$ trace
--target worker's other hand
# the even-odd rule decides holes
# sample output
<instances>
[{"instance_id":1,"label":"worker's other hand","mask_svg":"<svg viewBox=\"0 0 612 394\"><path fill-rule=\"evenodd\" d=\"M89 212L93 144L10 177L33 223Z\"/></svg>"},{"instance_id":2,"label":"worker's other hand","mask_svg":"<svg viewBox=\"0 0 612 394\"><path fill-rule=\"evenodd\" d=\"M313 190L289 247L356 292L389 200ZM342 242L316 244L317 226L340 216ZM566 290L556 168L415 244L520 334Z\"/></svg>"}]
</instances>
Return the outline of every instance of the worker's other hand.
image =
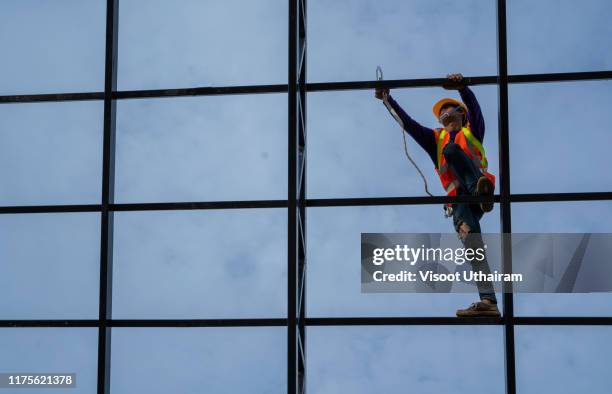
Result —
<instances>
[{"instance_id":1,"label":"worker's other hand","mask_svg":"<svg viewBox=\"0 0 612 394\"><path fill-rule=\"evenodd\" d=\"M455 73L457 74L448 74L447 77L447 82L443 84L443 88L449 90L457 90L462 89L465 85L465 83L463 75L459 73Z\"/></svg>"},{"instance_id":2,"label":"worker's other hand","mask_svg":"<svg viewBox=\"0 0 612 394\"><path fill-rule=\"evenodd\" d=\"M375 91L375 97L378 99L383 100L387 98L389 94L389 88L376 88Z\"/></svg>"}]
</instances>

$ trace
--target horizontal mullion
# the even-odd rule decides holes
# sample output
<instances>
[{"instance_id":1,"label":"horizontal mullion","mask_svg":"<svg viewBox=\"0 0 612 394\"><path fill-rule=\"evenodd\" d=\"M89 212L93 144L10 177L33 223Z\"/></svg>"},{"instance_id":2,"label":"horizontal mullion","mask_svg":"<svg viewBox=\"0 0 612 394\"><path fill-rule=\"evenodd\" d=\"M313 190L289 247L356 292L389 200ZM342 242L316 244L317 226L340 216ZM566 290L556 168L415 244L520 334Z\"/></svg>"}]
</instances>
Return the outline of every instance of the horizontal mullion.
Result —
<instances>
[{"instance_id":1,"label":"horizontal mullion","mask_svg":"<svg viewBox=\"0 0 612 394\"><path fill-rule=\"evenodd\" d=\"M587 192L583 193L549 193L517 194L513 194L509 197L511 202L551 202L574 201L587 201L608 200L612 200L612 192Z\"/></svg>"},{"instance_id":2,"label":"horizontal mullion","mask_svg":"<svg viewBox=\"0 0 612 394\"><path fill-rule=\"evenodd\" d=\"M195 210L218 209L234 209L257 208L287 208L287 200L246 200L244 201L223 201L201 202L179 202L157 203L137 203L115 204L109 204L109 211L150 211L173 210ZM101 205L93 204L91 205L56 205L34 206L16 206L0 207L0 214L31 213L81 212L99 212L103 209Z\"/></svg>"},{"instance_id":3,"label":"horizontal mullion","mask_svg":"<svg viewBox=\"0 0 612 394\"><path fill-rule=\"evenodd\" d=\"M217 209L235 209L258 208L287 208L287 200L246 200L244 201L224 201L202 202L179 202L157 203L138 203L112 204L108 207L112 211L137 211L160 210L194 210Z\"/></svg>"},{"instance_id":4,"label":"horizontal mullion","mask_svg":"<svg viewBox=\"0 0 612 394\"><path fill-rule=\"evenodd\" d=\"M66 213L73 212L100 212L103 207L99 204L80 204L78 205L49 205L27 206L6 206L0 207L0 214L11 214L34 213L58 213L62 212Z\"/></svg>"},{"instance_id":5,"label":"horizontal mullion","mask_svg":"<svg viewBox=\"0 0 612 394\"><path fill-rule=\"evenodd\" d=\"M558 73L527 74L515 75L508 75L508 83L538 83L553 82L576 81L601 80L604 79L612 79L612 71L608 70L606 71L576 72Z\"/></svg>"},{"instance_id":6,"label":"horizontal mullion","mask_svg":"<svg viewBox=\"0 0 612 394\"><path fill-rule=\"evenodd\" d=\"M51 102L73 101L104 100L104 92L88 92L86 93L64 93L42 94L18 95L12 95L0 96L0 104L19 103Z\"/></svg>"},{"instance_id":7,"label":"horizontal mullion","mask_svg":"<svg viewBox=\"0 0 612 394\"><path fill-rule=\"evenodd\" d=\"M345 90L373 89L377 87L398 88L423 87L438 87L448 83L447 78L426 78L422 79L413 79L370 81L332 82L312 83L306 84L306 90L310 92L316 91ZM521 74L508 76L508 83L540 83L551 82L582 81L608 79L612 79L612 71L595 71L591 72L552 73L546 74ZM499 84L499 76L478 76L470 77L463 77L467 85Z\"/></svg>"},{"instance_id":8,"label":"horizontal mullion","mask_svg":"<svg viewBox=\"0 0 612 394\"><path fill-rule=\"evenodd\" d=\"M470 202L474 203L479 202L490 201L492 197L478 196L471 196L466 195L462 196L423 196L401 197L375 197L353 198L337 198L315 199L306 199L306 207L323 207L346 206L365 206L388 205L406 205L450 203L455 202ZM493 195L493 202L500 202L500 195Z\"/></svg>"},{"instance_id":9,"label":"horizontal mullion","mask_svg":"<svg viewBox=\"0 0 612 394\"><path fill-rule=\"evenodd\" d=\"M134 99L172 97L189 96L223 95L244 94L273 93L285 93L289 90L286 84L277 84L273 85L258 85L236 86L210 87L201 87L173 89L145 90L123 91L118 91L113 93L113 99Z\"/></svg>"},{"instance_id":10,"label":"horizontal mullion","mask_svg":"<svg viewBox=\"0 0 612 394\"><path fill-rule=\"evenodd\" d=\"M281 93L286 93L288 89L286 84L276 84L274 85L223 86L217 87L203 87L164 89L146 90L118 91L112 92L112 99L118 100L125 99L139 99L173 97L201 96L244 94ZM104 100L104 92L88 92L86 93L69 93L47 94L17 95L12 95L0 96L0 104L7 103L48 102L95 100Z\"/></svg>"},{"instance_id":11,"label":"horizontal mullion","mask_svg":"<svg viewBox=\"0 0 612 394\"><path fill-rule=\"evenodd\" d=\"M339 198L317 199L306 199L304 204L308 207L360 206L434 204L460 202L476 203L490 200L490 197L482 196L469 196L432 196L394 197ZM287 200L247 200L243 201L182 202L109 204L109 211L146 211L179 210L230 209L265 208L284 208L288 206ZM509 201L514 203L521 202L552 202L575 201L603 201L612 200L612 192L586 192L584 193L518 194L510 195ZM0 207L0 214L41 213L76 212L101 212L101 205L92 204L90 205L52 205L30 206L10 206ZM498 195L493 195L493 201L499 203L502 198Z\"/></svg>"},{"instance_id":12,"label":"horizontal mullion","mask_svg":"<svg viewBox=\"0 0 612 394\"><path fill-rule=\"evenodd\" d=\"M111 327L240 327L287 326L287 318L251 318L249 319L114 319L108 320L107 325Z\"/></svg>"},{"instance_id":13,"label":"horizontal mullion","mask_svg":"<svg viewBox=\"0 0 612 394\"><path fill-rule=\"evenodd\" d=\"M58 320L52 319L54 320L0 320L0 327L99 327L99 320L95 319L87 320Z\"/></svg>"},{"instance_id":14,"label":"horizontal mullion","mask_svg":"<svg viewBox=\"0 0 612 394\"><path fill-rule=\"evenodd\" d=\"M515 325L612 325L612 317L591 316L579 317L515 317L513 319Z\"/></svg>"},{"instance_id":15,"label":"horizontal mullion","mask_svg":"<svg viewBox=\"0 0 612 394\"><path fill-rule=\"evenodd\" d=\"M503 319L496 317L460 318L453 317L326 317L321 318L305 318L306 326L362 326L385 325L475 325L480 324L495 325L499 325L503 324Z\"/></svg>"},{"instance_id":16,"label":"horizontal mullion","mask_svg":"<svg viewBox=\"0 0 612 394\"><path fill-rule=\"evenodd\" d=\"M374 89L378 87L395 88L436 87L448 83L447 78L425 78L421 79L412 79L369 81L332 82L310 83L306 84L306 90L309 92L323 91L346 90ZM493 84L497 83L497 76L477 76L475 77L464 77L465 80L468 85Z\"/></svg>"},{"instance_id":17,"label":"horizontal mullion","mask_svg":"<svg viewBox=\"0 0 612 394\"><path fill-rule=\"evenodd\" d=\"M252 319L109 319L103 322L107 327L229 327L274 326L287 326L287 320L283 318L258 319L257 317ZM93 319L91 320L0 320L0 327L97 327L102 323L98 320Z\"/></svg>"},{"instance_id":18,"label":"horizontal mullion","mask_svg":"<svg viewBox=\"0 0 612 394\"><path fill-rule=\"evenodd\" d=\"M516 325L574 325L578 326L591 325L612 325L612 317L545 317L515 317L511 318L499 317L475 317L469 318L447 317L362 317L314 318L306 318L306 326L355 326L392 325L503 325L509 323Z\"/></svg>"},{"instance_id":19,"label":"horizontal mullion","mask_svg":"<svg viewBox=\"0 0 612 394\"><path fill-rule=\"evenodd\" d=\"M332 82L312 83L306 84L306 90L310 92L316 91L343 90L373 89L377 87L398 88L423 87L439 87L449 82L446 78L426 78L422 79L413 79L370 81ZM595 71L591 72L556 73L544 74L521 74L508 76L508 83L534 83L555 82L612 79L612 71ZM465 83L469 85L499 84L499 76L475 76L473 77L464 77Z\"/></svg>"},{"instance_id":20,"label":"horizontal mullion","mask_svg":"<svg viewBox=\"0 0 612 394\"><path fill-rule=\"evenodd\" d=\"M612 317L608 316L561 317L555 316L538 316L508 318L500 317L478 317L468 318L446 317L333 317L305 318L305 326L347 326L410 325L502 325L508 323L516 325L532 325L536 326L549 325L573 325L578 326L595 325L612 326ZM250 319L108 319L103 323L109 327L256 327L287 326L287 318L252 318ZM98 327L101 321L94 319L89 320L0 320L0 327Z\"/></svg>"},{"instance_id":21,"label":"horizontal mullion","mask_svg":"<svg viewBox=\"0 0 612 394\"><path fill-rule=\"evenodd\" d=\"M424 196L402 197L381 197L347 198L311 199L306 199L306 206L311 207L357 206L396 205L411 205L449 203L461 203L465 202L470 203L474 203L490 201L490 197L482 196L472 196L464 195L462 196ZM518 194L509 195L508 202L547 202L580 201L601 201L612 200L612 192L587 192L583 193ZM493 201L497 203L501 202L502 198L500 195L493 195Z\"/></svg>"},{"instance_id":22,"label":"horizontal mullion","mask_svg":"<svg viewBox=\"0 0 612 394\"><path fill-rule=\"evenodd\" d=\"M283 84L275 84L273 85L257 85L183 88L146 90L117 91L112 94L112 99L135 99L192 96L246 94L271 93L286 93L289 85ZM400 79L396 80L332 82L309 83L305 84L306 91L311 92L337 90L352 90L373 89L377 87L400 88L441 86L447 82L446 78L422 78L418 79ZM527 83L561 82L612 79L612 70L600 71L557 73L527 74L508 75L508 82L512 84ZM0 104L12 103L96 100L101 100L105 97L103 92L86 92L84 93L62 93L0 96ZM469 85L498 84L499 76L492 76L466 76L465 81Z\"/></svg>"}]
</instances>

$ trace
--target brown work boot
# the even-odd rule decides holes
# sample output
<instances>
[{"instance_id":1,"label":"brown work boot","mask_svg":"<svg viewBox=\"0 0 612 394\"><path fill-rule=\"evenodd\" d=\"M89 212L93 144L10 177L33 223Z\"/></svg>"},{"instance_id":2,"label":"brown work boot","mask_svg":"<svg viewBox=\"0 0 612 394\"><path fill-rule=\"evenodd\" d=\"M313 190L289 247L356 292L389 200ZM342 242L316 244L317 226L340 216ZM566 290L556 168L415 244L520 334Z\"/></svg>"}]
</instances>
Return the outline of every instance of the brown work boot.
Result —
<instances>
[{"instance_id":1,"label":"brown work boot","mask_svg":"<svg viewBox=\"0 0 612 394\"><path fill-rule=\"evenodd\" d=\"M481 196L492 196L494 191L494 186L490 180L490 179L485 176L481 176L478 180L476 187L476 195ZM480 206L483 212L488 212L492 211L494 206L493 202L481 202Z\"/></svg>"},{"instance_id":2,"label":"brown work boot","mask_svg":"<svg viewBox=\"0 0 612 394\"><path fill-rule=\"evenodd\" d=\"M485 316L490 317L500 317L501 315L497 305L493 303L488 300L484 300L471 304L467 309L458 309L456 312L457 317L481 317Z\"/></svg>"}]
</instances>

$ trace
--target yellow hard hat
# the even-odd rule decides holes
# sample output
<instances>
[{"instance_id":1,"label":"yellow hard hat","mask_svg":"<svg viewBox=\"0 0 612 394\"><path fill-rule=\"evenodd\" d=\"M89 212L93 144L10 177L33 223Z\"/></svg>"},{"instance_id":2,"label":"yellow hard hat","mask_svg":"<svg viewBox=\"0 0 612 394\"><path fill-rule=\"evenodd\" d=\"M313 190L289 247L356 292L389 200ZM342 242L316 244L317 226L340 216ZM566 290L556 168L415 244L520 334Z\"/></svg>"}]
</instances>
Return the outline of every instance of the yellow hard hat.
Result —
<instances>
[{"instance_id":1,"label":"yellow hard hat","mask_svg":"<svg viewBox=\"0 0 612 394\"><path fill-rule=\"evenodd\" d=\"M464 109L466 113L468 112L467 108L464 103L452 98L443 98L434 104L432 109L433 113L436 118L439 118L441 109L444 105L449 104L451 104L455 106L460 106Z\"/></svg>"}]
</instances>

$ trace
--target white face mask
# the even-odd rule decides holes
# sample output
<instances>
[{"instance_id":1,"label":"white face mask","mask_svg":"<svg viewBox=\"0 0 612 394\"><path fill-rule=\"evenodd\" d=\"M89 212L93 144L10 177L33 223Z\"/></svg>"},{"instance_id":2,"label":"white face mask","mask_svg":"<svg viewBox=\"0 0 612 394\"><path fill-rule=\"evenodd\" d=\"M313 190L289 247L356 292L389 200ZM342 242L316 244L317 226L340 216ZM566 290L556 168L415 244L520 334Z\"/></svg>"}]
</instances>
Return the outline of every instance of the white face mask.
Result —
<instances>
[{"instance_id":1,"label":"white face mask","mask_svg":"<svg viewBox=\"0 0 612 394\"><path fill-rule=\"evenodd\" d=\"M444 121L458 112L463 111L463 109L461 106L457 106L452 110L443 114L438 118L439 122L443 124L444 126Z\"/></svg>"}]
</instances>

